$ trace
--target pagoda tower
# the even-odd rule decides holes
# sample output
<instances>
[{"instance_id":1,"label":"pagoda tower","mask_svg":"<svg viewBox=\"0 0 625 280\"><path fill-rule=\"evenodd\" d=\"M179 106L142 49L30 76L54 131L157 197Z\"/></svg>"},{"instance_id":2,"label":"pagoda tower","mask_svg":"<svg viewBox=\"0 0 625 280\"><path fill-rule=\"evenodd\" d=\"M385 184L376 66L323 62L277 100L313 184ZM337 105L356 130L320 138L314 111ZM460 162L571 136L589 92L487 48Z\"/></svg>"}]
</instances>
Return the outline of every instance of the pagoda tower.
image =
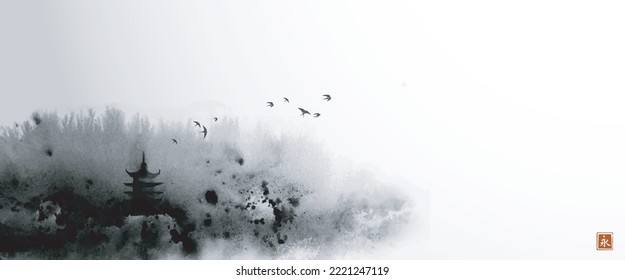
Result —
<instances>
[{"instance_id":1,"label":"pagoda tower","mask_svg":"<svg viewBox=\"0 0 625 280\"><path fill-rule=\"evenodd\" d=\"M148 171L147 164L145 161L145 153L143 153L142 162L138 171L134 172L125 171L133 179L132 183L124 183L124 185L132 188L132 191L125 191L130 197L131 214L148 215L157 214L156 206L160 201L159 195L164 192L158 191L154 191L154 187L161 185L163 182L155 182L154 179L160 174L160 170L156 173L151 173Z\"/></svg>"}]
</instances>

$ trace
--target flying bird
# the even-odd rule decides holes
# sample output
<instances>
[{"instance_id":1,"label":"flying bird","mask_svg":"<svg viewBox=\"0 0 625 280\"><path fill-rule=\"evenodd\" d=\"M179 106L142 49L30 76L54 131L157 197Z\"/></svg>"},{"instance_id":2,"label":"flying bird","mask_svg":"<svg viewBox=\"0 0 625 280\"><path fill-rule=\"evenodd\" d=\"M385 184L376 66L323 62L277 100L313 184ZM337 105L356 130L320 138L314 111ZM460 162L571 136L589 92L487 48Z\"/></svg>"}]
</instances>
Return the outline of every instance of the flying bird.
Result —
<instances>
[{"instance_id":1,"label":"flying bird","mask_svg":"<svg viewBox=\"0 0 625 280\"><path fill-rule=\"evenodd\" d=\"M274 105L274 103L272 102L266 102L268 107L273 107Z\"/></svg>"},{"instance_id":2,"label":"flying bird","mask_svg":"<svg viewBox=\"0 0 625 280\"><path fill-rule=\"evenodd\" d=\"M172 138L173 139L171 139L174 144L178 144L177 140Z\"/></svg>"},{"instance_id":3,"label":"flying bird","mask_svg":"<svg viewBox=\"0 0 625 280\"><path fill-rule=\"evenodd\" d=\"M203 137L204 139L207 135L207 129L206 127L202 125L203 129L204 130L199 133L203 133Z\"/></svg>"},{"instance_id":4,"label":"flying bird","mask_svg":"<svg viewBox=\"0 0 625 280\"><path fill-rule=\"evenodd\" d=\"M330 101L331 100L331 96L326 94L327 95L322 95L324 96L323 100Z\"/></svg>"},{"instance_id":5,"label":"flying bird","mask_svg":"<svg viewBox=\"0 0 625 280\"><path fill-rule=\"evenodd\" d=\"M322 114L318 113L314 113L313 116L314 117L316 118L320 116Z\"/></svg>"},{"instance_id":6,"label":"flying bird","mask_svg":"<svg viewBox=\"0 0 625 280\"><path fill-rule=\"evenodd\" d=\"M217 122L218 118L216 117L213 118L214 122Z\"/></svg>"},{"instance_id":7,"label":"flying bird","mask_svg":"<svg viewBox=\"0 0 625 280\"><path fill-rule=\"evenodd\" d=\"M283 96L284 102L289 103L290 103L288 98L284 97Z\"/></svg>"},{"instance_id":8,"label":"flying bird","mask_svg":"<svg viewBox=\"0 0 625 280\"><path fill-rule=\"evenodd\" d=\"M301 115L303 118L305 114L309 114L310 116L310 112L302 108L298 108L301 112L302 113Z\"/></svg>"},{"instance_id":9,"label":"flying bird","mask_svg":"<svg viewBox=\"0 0 625 280\"><path fill-rule=\"evenodd\" d=\"M200 127L201 127L201 124L197 121L193 121L195 124L195 126Z\"/></svg>"}]
</instances>

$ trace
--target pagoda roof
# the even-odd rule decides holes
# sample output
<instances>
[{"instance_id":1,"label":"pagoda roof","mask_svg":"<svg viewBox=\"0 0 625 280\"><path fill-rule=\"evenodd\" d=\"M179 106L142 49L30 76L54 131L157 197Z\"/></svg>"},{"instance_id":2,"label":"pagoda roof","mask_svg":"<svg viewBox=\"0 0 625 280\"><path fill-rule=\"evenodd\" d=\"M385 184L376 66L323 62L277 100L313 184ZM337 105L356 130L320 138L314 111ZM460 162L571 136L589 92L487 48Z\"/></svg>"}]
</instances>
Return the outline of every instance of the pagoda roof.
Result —
<instances>
[{"instance_id":1,"label":"pagoda roof","mask_svg":"<svg viewBox=\"0 0 625 280\"><path fill-rule=\"evenodd\" d=\"M161 172L160 170L156 173L152 173L147 171L147 169L141 169L135 172L130 172L127 170L126 169L126 173L130 176L135 179L144 179L142 178L148 179L152 179L158 176Z\"/></svg>"},{"instance_id":2,"label":"pagoda roof","mask_svg":"<svg viewBox=\"0 0 625 280\"><path fill-rule=\"evenodd\" d=\"M155 187L164 183L160 182L138 182L136 183L125 183L123 184L129 187L133 187L137 185L139 185L143 187Z\"/></svg>"},{"instance_id":3,"label":"pagoda roof","mask_svg":"<svg viewBox=\"0 0 625 280\"><path fill-rule=\"evenodd\" d=\"M141 195L158 195L164 193L161 191L151 191L147 192L141 192ZM135 195L135 193L131 191L127 191L123 193L125 193L131 195Z\"/></svg>"},{"instance_id":4,"label":"pagoda roof","mask_svg":"<svg viewBox=\"0 0 625 280\"><path fill-rule=\"evenodd\" d=\"M130 172L126 169L126 173L134 179L152 179L160 175L161 171L160 168L158 172L159 173L153 173L149 172L147 168L147 164L145 161L145 153L143 153L142 162L138 171L134 172Z\"/></svg>"}]
</instances>

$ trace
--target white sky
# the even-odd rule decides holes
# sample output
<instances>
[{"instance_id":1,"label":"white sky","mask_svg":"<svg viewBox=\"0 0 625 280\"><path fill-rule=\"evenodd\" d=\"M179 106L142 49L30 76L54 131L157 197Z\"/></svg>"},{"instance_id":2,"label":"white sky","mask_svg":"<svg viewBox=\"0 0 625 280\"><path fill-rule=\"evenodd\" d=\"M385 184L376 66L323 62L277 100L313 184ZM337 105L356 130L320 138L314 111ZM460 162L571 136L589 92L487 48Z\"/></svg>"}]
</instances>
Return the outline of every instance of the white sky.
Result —
<instances>
[{"instance_id":1,"label":"white sky","mask_svg":"<svg viewBox=\"0 0 625 280\"><path fill-rule=\"evenodd\" d=\"M23 121L35 110L74 110L112 105L149 114L159 108L170 108L181 119L199 115L202 102L219 102L217 114L310 129L336 153L377 169L381 174L404 179L430 193L428 240L418 242L406 241L387 254L401 258L624 258L625 251L595 252L595 232L613 230L618 247L620 233L625 231L625 109L625 38L623 34L625 7L618 1L546 1L501 1L221 1L57 1L4 1L0 3L0 125ZM281 105L281 96L288 96L294 105L317 109L324 115L316 120L302 120ZM319 100L325 92L334 95L331 104ZM273 111L266 110L265 101L280 103Z\"/></svg>"}]
</instances>

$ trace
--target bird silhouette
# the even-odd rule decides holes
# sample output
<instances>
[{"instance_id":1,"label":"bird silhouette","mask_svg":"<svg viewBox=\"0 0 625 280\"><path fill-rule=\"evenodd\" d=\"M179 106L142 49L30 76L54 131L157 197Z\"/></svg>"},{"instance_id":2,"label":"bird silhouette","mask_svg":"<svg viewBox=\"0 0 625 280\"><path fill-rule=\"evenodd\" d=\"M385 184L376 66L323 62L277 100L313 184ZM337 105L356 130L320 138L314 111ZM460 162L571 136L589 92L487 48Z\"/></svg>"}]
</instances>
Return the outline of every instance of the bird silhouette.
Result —
<instances>
[{"instance_id":1,"label":"bird silhouette","mask_svg":"<svg viewBox=\"0 0 625 280\"><path fill-rule=\"evenodd\" d=\"M268 107L273 107L274 105L274 103L272 102L266 102Z\"/></svg>"},{"instance_id":2,"label":"bird silhouette","mask_svg":"<svg viewBox=\"0 0 625 280\"><path fill-rule=\"evenodd\" d=\"M201 124L197 121L193 121L195 124L195 126L200 127L201 127Z\"/></svg>"},{"instance_id":3,"label":"bird silhouette","mask_svg":"<svg viewBox=\"0 0 625 280\"><path fill-rule=\"evenodd\" d=\"M309 114L310 116L310 112L302 108L298 108L301 112L302 113L301 115L303 118L305 114Z\"/></svg>"},{"instance_id":4,"label":"bird silhouette","mask_svg":"<svg viewBox=\"0 0 625 280\"><path fill-rule=\"evenodd\" d=\"M290 103L288 98L284 97L283 96L284 102L289 103Z\"/></svg>"},{"instance_id":5,"label":"bird silhouette","mask_svg":"<svg viewBox=\"0 0 625 280\"><path fill-rule=\"evenodd\" d=\"M322 114L318 113L314 113L313 116L314 117L316 118L320 116Z\"/></svg>"},{"instance_id":6,"label":"bird silhouette","mask_svg":"<svg viewBox=\"0 0 625 280\"><path fill-rule=\"evenodd\" d=\"M324 96L323 100L330 101L331 100L331 96L326 94L327 95L322 95Z\"/></svg>"},{"instance_id":7,"label":"bird silhouette","mask_svg":"<svg viewBox=\"0 0 625 280\"><path fill-rule=\"evenodd\" d=\"M214 122L217 122L219 120L217 119L219 118L215 117L213 118Z\"/></svg>"},{"instance_id":8,"label":"bird silhouette","mask_svg":"<svg viewBox=\"0 0 625 280\"><path fill-rule=\"evenodd\" d=\"M173 138L171 139L174 144L178 144L177 140Z\"/></svg>"},{"instance_id":9,"label":"bird silhouette","mask_svg":"<svg viewBox=\"0 0 625 280\"><path fill-rule=\"evenodd\" d=\"M203 129L204 130L199 133L203 133L203 137L204 139L207 135L207 129L206 127L202 125Z\"/></svg>"}]
</instances>

